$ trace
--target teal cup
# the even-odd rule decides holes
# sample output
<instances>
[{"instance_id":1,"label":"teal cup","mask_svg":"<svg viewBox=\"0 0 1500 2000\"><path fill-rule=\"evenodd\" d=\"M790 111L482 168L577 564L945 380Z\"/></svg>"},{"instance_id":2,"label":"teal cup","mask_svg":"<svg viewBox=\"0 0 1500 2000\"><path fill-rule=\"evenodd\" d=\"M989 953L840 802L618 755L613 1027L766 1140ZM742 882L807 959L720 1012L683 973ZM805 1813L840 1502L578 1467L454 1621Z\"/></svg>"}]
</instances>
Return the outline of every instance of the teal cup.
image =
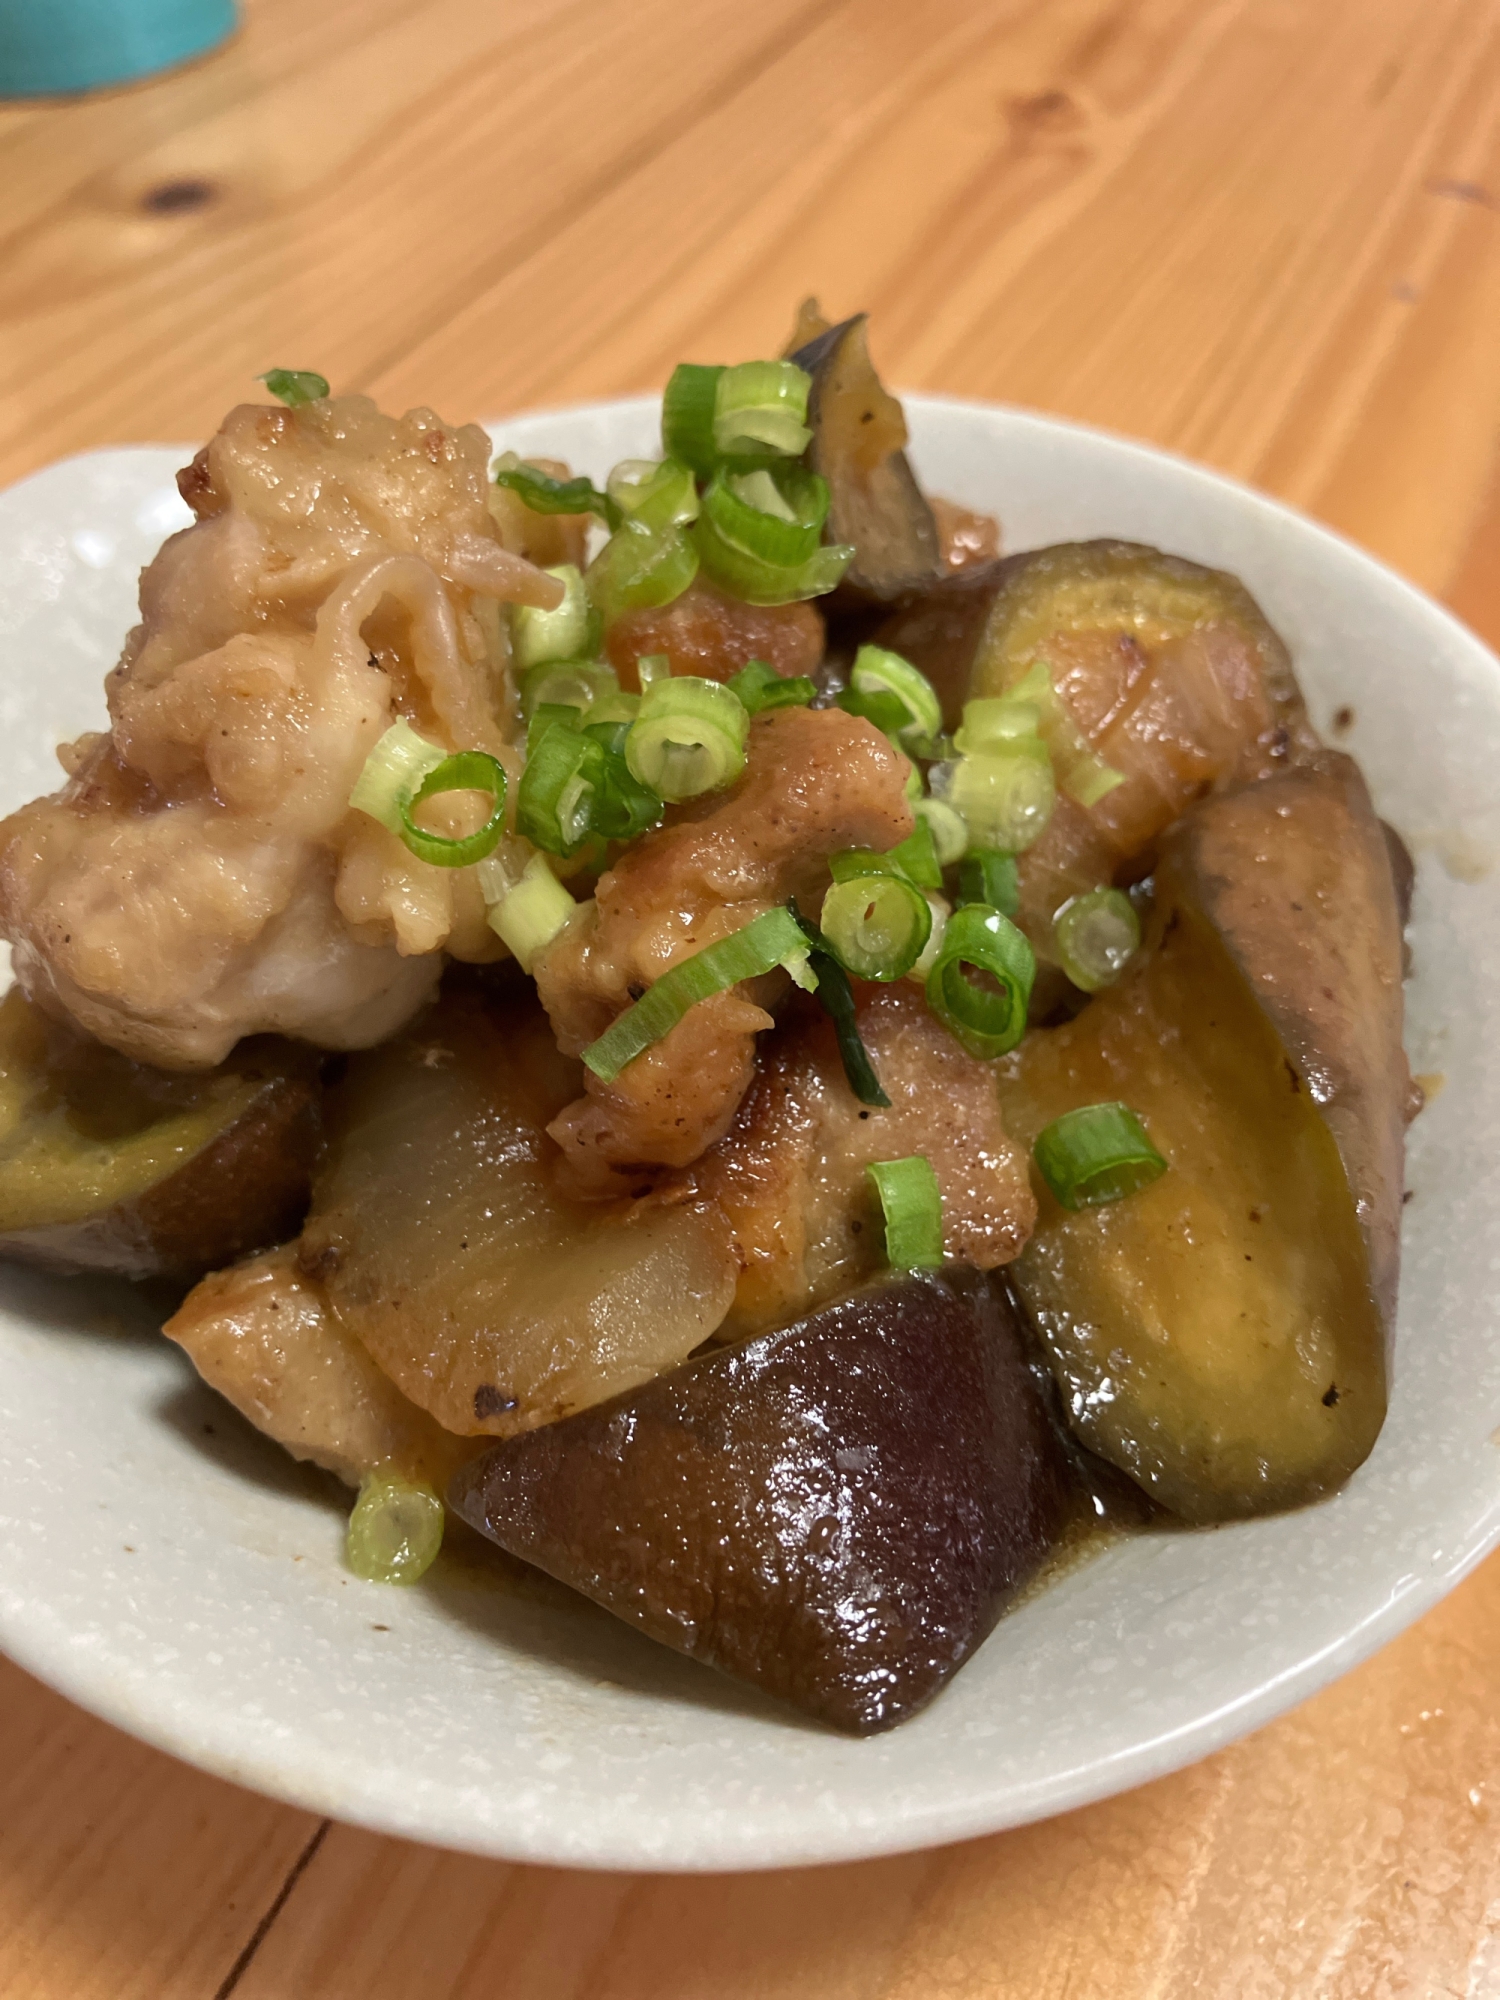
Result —
<instances>
[{"instance_id":1,"label":"teal cup","mask_svg":"<svg viewBox=\"0 0 1500 2000\"><path fill-rule=\"evenodd\" d=\"M232 32L236 19L236 0L0 0L0 99L80 92L151 76L213 49Z\"/></svg>"}]
</instances>

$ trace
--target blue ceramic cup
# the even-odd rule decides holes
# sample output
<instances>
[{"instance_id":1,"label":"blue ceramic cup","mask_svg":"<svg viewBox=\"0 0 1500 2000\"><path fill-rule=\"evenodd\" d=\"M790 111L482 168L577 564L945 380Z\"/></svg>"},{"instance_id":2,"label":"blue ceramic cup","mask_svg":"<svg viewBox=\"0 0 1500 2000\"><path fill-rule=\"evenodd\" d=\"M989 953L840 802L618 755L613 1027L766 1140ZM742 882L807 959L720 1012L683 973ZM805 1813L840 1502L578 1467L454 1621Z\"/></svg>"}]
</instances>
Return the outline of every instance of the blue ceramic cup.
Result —
<instances>
[{"instance_id":1,"label":"blue ceramic cup","mask_svg":"<svg viewBox=\"0 0 1500 2000\"><path fill-rule=\"evenodd\" d=\"M0 99L84 91L149 76L213 49L233 31L236 17L235 0L0 0Z\"/></svg>"}]
</instances>

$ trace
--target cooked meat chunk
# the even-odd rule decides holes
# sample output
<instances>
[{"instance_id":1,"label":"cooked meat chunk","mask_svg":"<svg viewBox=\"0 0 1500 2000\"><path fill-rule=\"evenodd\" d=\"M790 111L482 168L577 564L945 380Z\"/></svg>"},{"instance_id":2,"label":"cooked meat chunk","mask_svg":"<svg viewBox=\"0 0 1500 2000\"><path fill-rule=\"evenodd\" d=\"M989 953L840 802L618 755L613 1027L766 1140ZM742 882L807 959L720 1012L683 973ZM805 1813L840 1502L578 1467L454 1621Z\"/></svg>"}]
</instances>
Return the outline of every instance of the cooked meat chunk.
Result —
<instances>
[{"instance_id":1,"label":"cooked meat chunk","mask_svg":"<svg viewBox=\"0 0 1500 2000\"><path fill-rule=\"evenodd\" d=\"M612 625L606 639L606 654L628 688L636 685L636 661L645 656L666 655L673 673L725 681L754 658L765 662L784 678L816 674L824 652L824 625L819 613L809 602L760 607L727 597L701 576L679 598L665 606L626 613Z\"/></svg>"},{"instance_id":2,"label":"cooked meat chunk","mask_svg":"<svg viewBox=\"0 0 1500 2000\"><path fill-rule=\"evenodd\" d=\"M730 791L707 796L631 846L599 883L594 902L535 963L536 979L561 1049L580 1053L668 967L795 895L810 912L827 881L827 857L850 846L886 850L908 835L914 821L903 790L910 766L871 724L841 711L792 708L764 714L751 727L746 772ZM585 1095L549 1126L582 1186L618 1192L619 1174L644 1165L686 1166L726 1131L754 1070L754 1035L771 1024L765 1009L736 988L696 1005L678 1026L606 1086L590 1074Z\"/></svg>"},{"instance_id":3,"label":"cooked meat chunk","mask_svg":"<svg viewBox=\"0 0 1500 2000\"><path fill-rule=\"evenodd\" d=\"M723 1336L739 1336L779 1323L849 1288L883 1264L880 1217L864 1172L874 1162L924 1154L933 1164L943 1199L945 1249L949 1257L987 1271L1012 1260L1025 1245L1037 1213L1025 1153L1005 1133L992 1065L970 1057L932 1015L911 982L859 989L859 1028L891 1105L889 1110L862 1106L847 1087L831 1024L813 1001L797 1002L763 1050L759 1072L727 1134L691 1173L697 1190L718 1202L734 1228L742 1275Z\"/></svg>"},{"instance_id":4,"label":"cooked meat chunk","mask_svg":"<svg viewBox=\"0 0 1500 2000\"><path fill-rule=\"evenodd\" d=\"M385 829L346 805L368 752L398 714L444 745L503 752L495 696L504 665L498 601L556 602L560 586L502 546L486 502L487 439L476 426L451 431L425 410L395 421L356 396L291 410L239 407L181 480L199 521L167 542L141 579L141 619L107 685L112 730L72 748L64 789L21 809L0 827L0 932L14 943L16 973L29 995L127 1054L168 1067L212 1066L244 1035L273 1029L331 1047L365 1046L392 1032L433 990L442 945L462 956L494 956L482 901L467 873L424 867Z\"/></svg>"},{"instance_id":5,"label":"cooked meat chunk","mask_svg":"<svg viewBox=\"0 0 1500 2000\"><path fill-rule=\"evenodd\" d=\"M1001 543L999 522L992 516L971 510L953 501L929 495L929 503L937 526L941 566L945 572L954 572L991 561L999 555Z\"/></svg>"},{"instance_id":6,"label":"cooked meat chunk","mask_svg":"<svg viewBox=\"0 0 1500 2000\"><path fill-rule=\"evenodd\" d=\"M163 1330L187 1352L201 1376L255 1426L297 1458L313 1461L354 1486L374 1466L390 1462L409 1477L426 1479L442 1490L454 1470L476 1449L477 1440L454 1437L406 1399L329 1311L319 1287L297 1268L296 1245L288 1245L203 1279Z\"/></svg>"}]
</instances>

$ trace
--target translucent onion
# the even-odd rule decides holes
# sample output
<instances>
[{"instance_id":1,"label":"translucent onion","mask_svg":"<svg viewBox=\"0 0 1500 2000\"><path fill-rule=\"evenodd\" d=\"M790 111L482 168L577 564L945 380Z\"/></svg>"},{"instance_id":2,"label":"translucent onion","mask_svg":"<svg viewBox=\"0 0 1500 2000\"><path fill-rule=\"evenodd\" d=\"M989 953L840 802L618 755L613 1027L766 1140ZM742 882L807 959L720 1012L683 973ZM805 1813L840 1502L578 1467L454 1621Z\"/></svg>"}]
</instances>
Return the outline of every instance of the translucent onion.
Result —
<instances>
[{"instance_id":1,"label":"translucent onion","mask_svg":"<svg viewBox=\"0 0 1500 2000\"><path fill-rule=\"evenodd\" d=\"M669 802L678 802L730 783L743 770L749 715L737 696L723 684L696 677L680 676L651 681L643 693L640 711L625 740L625 758L633 777Z\"/></svg>"}]
</instances>

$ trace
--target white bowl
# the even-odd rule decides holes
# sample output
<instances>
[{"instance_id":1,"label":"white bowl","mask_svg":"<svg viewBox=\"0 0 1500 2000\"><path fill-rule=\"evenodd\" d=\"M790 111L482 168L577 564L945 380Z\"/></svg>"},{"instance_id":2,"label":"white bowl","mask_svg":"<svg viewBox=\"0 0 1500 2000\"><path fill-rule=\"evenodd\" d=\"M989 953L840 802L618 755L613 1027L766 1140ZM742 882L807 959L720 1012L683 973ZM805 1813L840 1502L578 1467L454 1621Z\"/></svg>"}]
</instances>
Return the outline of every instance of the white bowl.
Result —
<instances>
[{"instance_id":1,"label":"white bowl","mask_svg":"<svg viewBox=\"0 0 1500 2000\"><path fill-rule=\"evenodd\" d=\"M1015 1611L928 1712L889 1735L857 1742L826 1733L647 1642L558 1587L500 1591L455 1563L409 1593L358 1583L342 1566L340 1505L201 1387L132 1293L0 1270L0 1642L20 1664L95 1712L184 1759L322 1814L497 1857L626 1868L727 1869L849 1859L982 1833L1084 1803L1186 1764L1264 1722L1357 1662L1425 1611L1500 1538L1500 1348L1492 1337L1500 1235L1500 884L1473 880L1500 839L1500 664L1441 609L1361 552L1275 503L1165 454L1035 415L914 395L909 402L920 471L935 490L1001 514L1008 548L1103 534L1139 539L1239 573L1288 642L1318 724L1343 707L1378 804L1419 853L1408 1040L1415 1068L1448 1080L1412 1133L1398 1350L1390 1417L1372 1458L1339 1496L1312 1510L1209 1532L1134 1538L1073 1571ZM171 482L182 448L103 451L51 467L0 498L0 808L54 785L53 742L102 719L101 677L133 616L136 570L185 515ZM656 405L643 399L520 418L495 427L500 444L567 458L591 473L653 448Z\"/></svg>"}]
</instances>

